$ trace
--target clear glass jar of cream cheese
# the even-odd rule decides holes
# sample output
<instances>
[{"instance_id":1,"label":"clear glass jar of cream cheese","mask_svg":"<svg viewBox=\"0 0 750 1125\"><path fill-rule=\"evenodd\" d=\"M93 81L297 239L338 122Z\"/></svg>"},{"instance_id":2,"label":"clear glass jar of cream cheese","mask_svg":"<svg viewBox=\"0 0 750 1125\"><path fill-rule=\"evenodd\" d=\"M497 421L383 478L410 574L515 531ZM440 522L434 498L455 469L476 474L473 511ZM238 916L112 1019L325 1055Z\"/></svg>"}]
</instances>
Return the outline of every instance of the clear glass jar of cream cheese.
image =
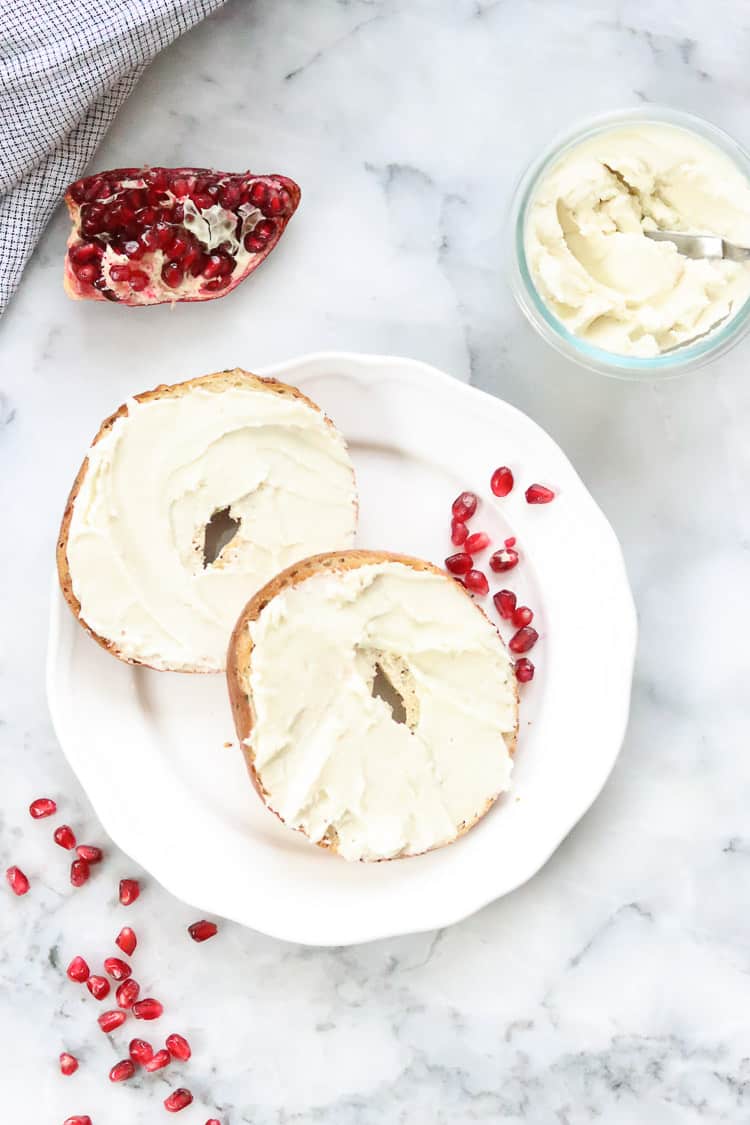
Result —
<instances>
[{"instance_id":1,"label":"clear glass jar of cream cheese","mask_svg":"<svg viewBox=\"0 0 750 1125\"><path fill-rule=\"evenodd\" d=\"M690 261L678 255L674 244L647 240L643 229L667 229L716 234L750 246L750 156L724 132L697 117L669 109L650 107L607 114L587 121L549 146L525 172L515 192L511 215L511 285L521 309L538 332L561 353L594 370L623 378L671 377L694 369L730 349L750 328L750 263Z\"/></svg>"}]
</instances>

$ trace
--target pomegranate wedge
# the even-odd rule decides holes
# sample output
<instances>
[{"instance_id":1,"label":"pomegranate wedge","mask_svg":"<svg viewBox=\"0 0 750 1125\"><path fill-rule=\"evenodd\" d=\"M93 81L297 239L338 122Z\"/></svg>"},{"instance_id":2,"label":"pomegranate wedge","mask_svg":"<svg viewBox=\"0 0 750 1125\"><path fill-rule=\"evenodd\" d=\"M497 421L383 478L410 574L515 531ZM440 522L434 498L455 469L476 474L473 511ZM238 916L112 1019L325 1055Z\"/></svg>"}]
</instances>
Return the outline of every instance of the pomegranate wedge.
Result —
<instances>
[{"instance_id":1,"label":"pomegranate wedge","mask_svg":"<svg viewBox=\"0 0 750 1125\"><path fill-rule=\"evenodd\" d=\"M285 176L218 172L206 168L123 168L96 174L73 183L64 195L73 223L66 256L64 286L73 299L109 300L132 306L181 301L205 301L226 294L254 270L275 247L300 200L299 185Z\"/></svg>"}]
</instances>

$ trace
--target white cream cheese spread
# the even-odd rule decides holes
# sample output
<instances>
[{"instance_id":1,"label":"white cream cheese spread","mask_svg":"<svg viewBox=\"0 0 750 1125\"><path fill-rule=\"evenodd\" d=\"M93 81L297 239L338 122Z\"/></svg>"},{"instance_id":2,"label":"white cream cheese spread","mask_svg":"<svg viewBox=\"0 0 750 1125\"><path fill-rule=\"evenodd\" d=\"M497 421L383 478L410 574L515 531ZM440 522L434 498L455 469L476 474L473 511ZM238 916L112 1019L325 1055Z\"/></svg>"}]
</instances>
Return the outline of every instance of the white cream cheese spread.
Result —
<instances>
[{"instance_id":1,"label":"white cream cheese spread","mask_svg":"<svg viewBox=\"0 0 750 1125\"><path fill-rule=\"evenodd\" d=\"M652 356L681 345L737 313L750 295L750 262L686 259L671 242L655 242L645 237L644 229L660 229L717 234L742 245L750 245L750 183L733 161L716 146L688 130L670 125L645 122L613 127L570 147L543 173L530 202L525 229L525 252L533 281L543 301L570 332L593 345L617 354Z\"/></svg>"},{"instance_id":2,"label":"white cream cheese spread","mask_svg":"<svg viewBox=\"0 0 750 1125\"><path fill-rule=\"evenodd\" d=\"M352 466L343 439L320 412L300 399L249 385L201 386L199 380L163 397L127 403L127 411L89 451L87 469L73 509L67 544L67 560L82 619L96 633L114 643L122 656L159 668L208 671L224 669L229 636L242 608L258 588L286 566L310 554L352 546L357 516L356 493ZM235 534L210 565L204 559L205 528L219 510L239 523Z\"/></svg>"},{"instance_id":3,"label":"white cream cheese spread","mask_svg":"<svg viewBox=\"0 0 750 1125\"><path fill-rule=\"evenodd\" d=\"M281 590L249 625L252 647L248 689L255 721L248 742L267 803L289 827L301 829L314 841L329 840L347 860L372 860L414 854L451 842L465 826L470 826L509 785L512 761L509 751L517 726L516 682L509 656L494 627L451 578L390 560L336 573L323 572ZM378 672L385 672L404 701L405 721L398 721L393 704L372 689Z\"/></svg>"}]
</instances>

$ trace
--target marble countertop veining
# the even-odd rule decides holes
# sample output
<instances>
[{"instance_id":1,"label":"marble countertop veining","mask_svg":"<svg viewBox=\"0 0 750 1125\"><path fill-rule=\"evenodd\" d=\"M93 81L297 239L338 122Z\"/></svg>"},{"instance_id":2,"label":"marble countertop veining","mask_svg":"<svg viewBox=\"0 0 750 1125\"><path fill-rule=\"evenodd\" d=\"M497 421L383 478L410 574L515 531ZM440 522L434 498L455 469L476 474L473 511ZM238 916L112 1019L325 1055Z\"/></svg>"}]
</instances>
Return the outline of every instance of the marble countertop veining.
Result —
<instances>
[{"instance_id":1,"label":"marble countertop veining","mask_svg":"<svg viewBox=\"0 0 750 1125\"><path fill-rule=\"evenodd\" d=\"M0 1088L4 1121L58 1125L71 1113L90 1113L95 1125L145 1125L164 1119L165 1077L112 1088L105 1074L120 1054L93 1024L93 1001L66 981L63 970L73 953L105 950L126 918L142 934L138 975L170 1005L164 1030L185 1030L196 1055L184 1074L197 1099L179 1122L197 1125L216 1115L224 1125L462 1125L499 1120L547 1125L682 1125L750 1121L750 854L747 674L750 422L747 346L682 381L630 385L587 374L552 354L523 322L504 283L505 215L512 187L523 166L554 133L594 110L659 101L702 114L750 144L750 9L740 0L579 0L237 0L166 52L148 72L112 130L95 163L192 163L288 172L304 186L304 203L277 253L243 289L222 302L140 312L68 302L59 283L66 219L57 214L0 328L0 471L2 475L0 714L0 868L17 861L37 878L26 900L0 895ZM346 949L315 950L285 945L228 924L204 947L189 942L184 928L196 915L145 876L142 898L126 913L114 900L115 880L133 867L113 846L106 871L75 893L67 883L67 856L49 846L49 822L31 823L25 809L33 796L53 794L81 839L102 841L102 832L56 744L45 703L44 670L48 596L57 522L80 453L104 416L132 390L240 363L254 367L298 353L328 348L401 353L424 359L511 401L545 425L570 456L621 537L641 615L641 640L629 734L614 774L595 806L538 876L520 890L449 930ZM63 1048L79 1054L84 1065L72 1079L59 1076L56 1059ZM147 785L121 762L119 784ZM581 668L581 707L586 705L586 668Z\"/></svg>"}]
</instances>

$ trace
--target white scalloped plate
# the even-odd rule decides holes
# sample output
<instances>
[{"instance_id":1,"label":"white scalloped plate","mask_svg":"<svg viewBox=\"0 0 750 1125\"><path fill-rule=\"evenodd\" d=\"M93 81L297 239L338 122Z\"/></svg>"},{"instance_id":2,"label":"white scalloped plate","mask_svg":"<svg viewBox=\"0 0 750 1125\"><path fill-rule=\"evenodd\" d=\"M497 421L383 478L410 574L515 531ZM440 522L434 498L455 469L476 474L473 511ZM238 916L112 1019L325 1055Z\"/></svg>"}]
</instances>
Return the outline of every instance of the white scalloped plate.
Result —
<instances>
[{"instance_id":1,"label":"white scalloped plate","mask_svg":"<svg viewBox=\"0 0 750 1125\"><path fill-rule=\"evenodd\" d=\"M450 549L447 532L451 500L462 488L471 488L485 498L474 527L487 529L494 541L516 534L524 559L504 583L534 608L541 637L533 653L538 675L522 689L521 728L512 789L465 839L419 858L376 864L350 864L315 847L280 824L261 804L250 784L235 737L223 677L161 673L127 666L105 653L77 625L54 585L47 676L49 706L60 742L111 838L175 895L195 906L283 939L315 945L341 945L450 925L525 882L540 868L595 799L614 765L626 728L636 637L636 616L619 544L604 516L555 442L518 409L409 358L317 353L263 371L299 386L329 413L348 440L358 476L361 504L360 546L406 552L440 563ZM517 487L506 500L492 499L487 482L498 462L512 466ZM527 506L522 486L538 479L559 492L550 506ZM116 779L123 760L139 785L123 786ZM586 703L580 704L580 668L586 666ZM584 619L575 609L585 597L588 611Z\"/></svg>"}]
</instances>

